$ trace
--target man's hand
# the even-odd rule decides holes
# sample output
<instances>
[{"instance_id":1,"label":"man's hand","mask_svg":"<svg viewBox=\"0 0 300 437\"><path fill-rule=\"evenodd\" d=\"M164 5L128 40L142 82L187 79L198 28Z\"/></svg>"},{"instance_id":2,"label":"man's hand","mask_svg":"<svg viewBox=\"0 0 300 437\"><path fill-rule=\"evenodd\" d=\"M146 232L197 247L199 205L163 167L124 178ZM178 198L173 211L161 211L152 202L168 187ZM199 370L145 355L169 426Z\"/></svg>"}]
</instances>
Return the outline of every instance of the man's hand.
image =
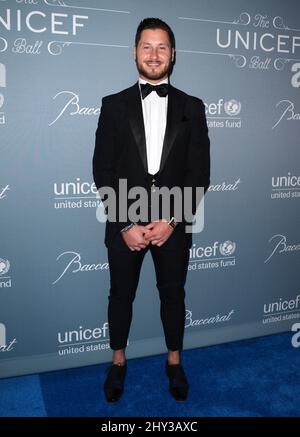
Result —
<instances>
[{"instance_id":1,"label":"man's hand","mask_svg":"<svg viewBox=\"0 0 300 437\"><path fill-rule=\"evenodd\" d=\"M151 242L152 245L161 246L166 242L171 235L173 231L173 229L165 220L162 220L158 221L152 222L145 226L146 231L145 236L146 241Z\"/></svg>"},{"instance_id":2,"label":"man's hand","mask_svg":"<svg viewBox=\"0 0 300 437\"><path fill-rule=\"evenodd\" d=\"M145 239L144 235L146 231L146 227L141 225L135 225L127 231L123 232L121 232L123 238L130 250L135 251L139 251L147 246L150 242Z\"/></svg>"}]
</instances>

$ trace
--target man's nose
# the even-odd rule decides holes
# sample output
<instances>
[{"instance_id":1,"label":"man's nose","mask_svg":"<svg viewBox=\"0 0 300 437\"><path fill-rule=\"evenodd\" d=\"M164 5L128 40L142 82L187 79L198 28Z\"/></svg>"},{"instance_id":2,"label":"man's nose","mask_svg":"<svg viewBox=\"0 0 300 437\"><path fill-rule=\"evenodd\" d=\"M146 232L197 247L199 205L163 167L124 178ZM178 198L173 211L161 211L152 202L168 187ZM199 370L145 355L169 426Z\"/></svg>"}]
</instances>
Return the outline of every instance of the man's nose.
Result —
<instances>
[{"instance_id":1,"label":"man's nose","mask_svg":"<svg viewBox=\"0 0 300 437\"><path fill-rule=\"evenodd\" d=\"M158 56L158 49L156 48L152 48L150 54L152 59L156 59Z\"/></svg>"}]
</instances>

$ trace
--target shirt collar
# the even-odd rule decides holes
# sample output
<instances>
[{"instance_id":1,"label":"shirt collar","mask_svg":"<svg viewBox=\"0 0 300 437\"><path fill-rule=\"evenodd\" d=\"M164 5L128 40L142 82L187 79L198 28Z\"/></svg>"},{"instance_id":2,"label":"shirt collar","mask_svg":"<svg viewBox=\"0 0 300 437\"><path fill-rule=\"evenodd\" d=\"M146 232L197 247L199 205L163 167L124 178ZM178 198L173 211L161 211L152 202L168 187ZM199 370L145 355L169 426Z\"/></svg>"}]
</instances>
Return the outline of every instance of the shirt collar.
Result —
<instances>
[{"instance_id":1,"label":"shirt collar","mask_svg":"<svg viewBox=\"0 0 300 437\"><path fill-rule=\"evenodd\" d=\"M150 82L139 77L138 81L140 86L142 84L150 83ZM167 78L155 84L156 85L164 84L165 83L169 83L169 79Z\"/></svg>"}]
</instances>

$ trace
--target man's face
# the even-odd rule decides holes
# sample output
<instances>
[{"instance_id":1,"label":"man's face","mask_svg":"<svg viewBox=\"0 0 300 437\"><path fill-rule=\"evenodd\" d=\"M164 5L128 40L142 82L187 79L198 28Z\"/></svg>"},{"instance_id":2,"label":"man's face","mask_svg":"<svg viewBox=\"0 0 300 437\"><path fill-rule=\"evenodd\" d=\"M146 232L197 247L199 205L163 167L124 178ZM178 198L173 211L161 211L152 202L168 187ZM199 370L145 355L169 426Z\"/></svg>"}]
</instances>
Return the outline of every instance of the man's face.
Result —
<instances>
[{"instance_id":1,"label":"man's face","mask_svg":"<svg viewBox=\"0 0 300 437\"><path fill-rule=\"evenodd\" d=\"M137 68L142 79L147 80L152 83L156 83L168 77L168 76L174 56L174 49L171 48L169 37L167 32L161 29L147 29L142 31L140 40L134 52Z\"/></svg>"}]
</instances>

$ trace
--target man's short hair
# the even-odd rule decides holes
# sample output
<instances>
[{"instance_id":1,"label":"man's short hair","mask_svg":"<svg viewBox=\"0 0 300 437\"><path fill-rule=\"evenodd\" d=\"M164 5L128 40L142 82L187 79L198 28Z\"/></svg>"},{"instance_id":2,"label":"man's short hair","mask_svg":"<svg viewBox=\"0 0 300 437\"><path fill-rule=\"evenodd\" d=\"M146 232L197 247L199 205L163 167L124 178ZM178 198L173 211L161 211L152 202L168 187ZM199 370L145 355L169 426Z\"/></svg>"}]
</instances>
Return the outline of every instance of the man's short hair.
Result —
<instances>
[{"instance_id":1,"label":"man's short hair","mask_svg":"<svg viewBox=\"0 0 300 437\"><path fill-rule=\"evenodd\" d=\"M175 37L173 32L169 25L162 20L158 18L144 18L140 23L137 29L136 35L135 38L135 46L137 47L141 37L141 33L145 30L148 29L159 29L163 30L167 32L169 37L170 43L172 49L174 48L175 50Z\"/></svg>"}]
</instances>

